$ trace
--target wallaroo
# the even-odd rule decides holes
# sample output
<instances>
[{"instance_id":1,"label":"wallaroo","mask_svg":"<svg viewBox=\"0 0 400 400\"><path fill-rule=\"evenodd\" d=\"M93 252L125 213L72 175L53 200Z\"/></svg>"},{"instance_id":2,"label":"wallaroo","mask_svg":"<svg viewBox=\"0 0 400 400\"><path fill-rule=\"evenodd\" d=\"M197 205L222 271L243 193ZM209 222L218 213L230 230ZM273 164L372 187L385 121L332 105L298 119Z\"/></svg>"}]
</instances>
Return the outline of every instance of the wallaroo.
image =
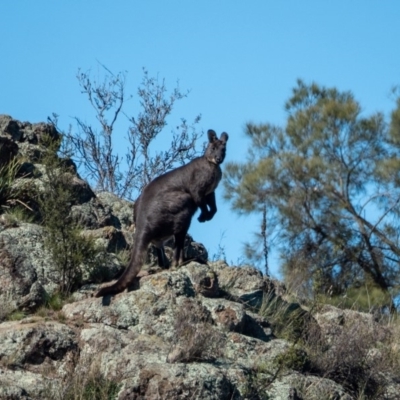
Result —
<instances>
[{"instance_id":1,"label":"wallaroo","mask_svg":"<svg viewBox=\"0 0 400 400\"><path fill-rule=\"evenodd\" d=\"M224 160L226 152L226 145L228 138L228 134L223 132L219 140L214 130L208 130L209 143L203 156L194 159L187 164L166 173L156 178L146 186L134 205L134 210L136 227L134 243L129 264L121 277L112 285L99 290L95 297L100 297L119 293L131 285L141 269L147 252L148 244L153 243L157 248L159 265L165 266L165 256L162 243L173 236L175 241L175 247L172 265L177 266L184 262L183 255L184 241L194 214L200 207L199 223L211 220L217 211L215 195L215 190L222 177L220 165Z\"/></svg>"}]
</instances>

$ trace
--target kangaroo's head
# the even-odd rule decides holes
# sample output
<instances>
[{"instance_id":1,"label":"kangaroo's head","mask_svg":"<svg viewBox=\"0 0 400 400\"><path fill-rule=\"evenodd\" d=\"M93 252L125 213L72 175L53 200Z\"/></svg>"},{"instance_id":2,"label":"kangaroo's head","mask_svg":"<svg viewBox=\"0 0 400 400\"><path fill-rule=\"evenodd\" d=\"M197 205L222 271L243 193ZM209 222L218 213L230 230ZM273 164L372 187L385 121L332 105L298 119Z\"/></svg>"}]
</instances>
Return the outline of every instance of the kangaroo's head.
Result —
<instances>
[{"instance_id":1,"label":"kangaroo's head","mask_svg":"<svg viewBox=\"0 0 400 400\"><path fill-rule=\"evenodd\" d=\"M209 143L205 152L205 156L208 161L217 165L221 164L224 160L226 152L226 143L228 139L228 134L223 132L219 140L214 130L208 130L208 135Z\"/></svg>"}]
</instances>

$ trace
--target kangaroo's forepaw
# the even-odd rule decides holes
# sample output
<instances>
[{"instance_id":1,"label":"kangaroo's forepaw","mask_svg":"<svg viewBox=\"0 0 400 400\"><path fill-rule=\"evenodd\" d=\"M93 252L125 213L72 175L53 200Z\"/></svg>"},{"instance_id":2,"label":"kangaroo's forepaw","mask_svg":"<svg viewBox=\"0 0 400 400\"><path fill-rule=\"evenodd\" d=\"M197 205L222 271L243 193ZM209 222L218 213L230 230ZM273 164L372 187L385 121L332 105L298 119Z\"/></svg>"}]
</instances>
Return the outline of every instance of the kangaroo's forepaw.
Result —
<instances>
[{"instance_id":1,"label":"kangaroo's forepaw","mask_svg":"<svg viewBox=\"0 0 400 400\"><path fill-rule=\"evenodd\" d=\"M198 218L198 221L201 222L205 222L210 220L211 218L209 214L209 213L202 212Z\"/></svg>"}]
</instances>

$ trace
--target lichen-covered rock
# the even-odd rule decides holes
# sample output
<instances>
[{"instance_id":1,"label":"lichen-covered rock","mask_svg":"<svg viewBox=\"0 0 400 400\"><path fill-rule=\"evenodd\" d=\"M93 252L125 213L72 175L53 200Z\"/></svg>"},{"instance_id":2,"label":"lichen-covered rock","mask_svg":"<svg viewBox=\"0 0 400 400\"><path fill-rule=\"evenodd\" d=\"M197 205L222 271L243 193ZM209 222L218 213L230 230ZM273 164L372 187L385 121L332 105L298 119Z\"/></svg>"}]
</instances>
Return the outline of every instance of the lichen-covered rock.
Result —
<instances>
[{"instance_id":1,"label":"lichen-covered rock","mask_svg":"<svg viewBox=\"0 0 400 400\"><path fill-rule=\"evenodd\" d=\"M263 278L262 274L258 269L249 266L231 269L227 269L225 264L216 264L214 267L218 273L219 285L221 288L231 296L239 301L245 302L250 306L257 308L261 306L266 289L266 283Z\"/></svg>"},{"instance_id":2,"label":"lichen-covered rock","mask_svg":"<svg viewBox=\"0 0 400 400\"><path fill-rule=\"evenodd\" d=\"M42 227L33 224L21 223L19 226L6 229L0 231L0 278L1 282L0 291L0 301L3 305L7 304L13 309L21 307L25 309L33 309L44 301L44 289L51 293L55 288L55 284L52 278L51 260L48 254L44 251L42 237Z\"/></svg>"},{"instance_id":3,"label":"lichen-covered rock","mask_svg":"<svg viewBox=\"0 0 400 400\"><path fill-rule=\"evenodd\" d=\"M34 373L24 370L12 370L5 368L0 365L0 399L5 400L27 400L46 399L46 390L50 385L55 383L54 380L49 379L38 373Z\"/></svg>"},{"instance_id":4,"label":"lichen-covered rock","mask_svg":"<svg viewBox=\"0 0 400 400\"><path fill-rule=\"evenodd\" d=\"M11 116L5 115L0 115L0 138L2 137L10 140L18 146L18 150L19 154L33 162L38 161L45 148L41 147L44 135L48 136L54 139L58 139L60 135L52 124L44 123L40 123L32 124L28 122L21 122L12 118Z\"/></svg>"},{"instance_id":5,"label":"lichen-covered rock","mask_svg":"<svg viewBox=\"0 0 400 400\"><path fill-rule=\"evenodd\" d=\"M11 116L5 115L0 115L0 134L5 135L11 137L13 141L18 142L27 142L35 145L41 142L43 135L47 135L54 139L58 139L60 135L52 124L44 123L36 123L32 124L28 122L21 122L12 118Z\"/></svg>"},{"instance_id":6,"label":"lichen-covered rock","mask_svg":"<svg viewBox=\"0 0 400 400\"><path fill-rule=\"evenodd\" d=\"M19 148L17 144L11 139L7 137L3 136L0 136L0 167L2 167L7 164L15 157L18 152Z\"/></svg>"},{"instance_id":7,"label":"lichen-covered rock","mask_svg":"<svg viewBox=\"0 0 400 400\"><path fill-rule=\"evenodd\" d=\"M185 270L194 286L195 291L203 296L208 297L214 298L220 296L220 289L219 285L218 276L215 272L210 266L206 265L199 267L199 264L197 262L193 262L185 266Z\"/></svg>"},{"instance_id":8,"label":"lichen-covered rock","mask_svg":"<svg viewBox=\"0 0 400 400\"><path fill-rule=\"evenodd\" d=\"M240 398L237 390L235 386L228 378L225 371L221 368L208 364L185 365L177 364L168 365L168 369L164 365L148 364L137 372L138 378L125 380L119 398L124 400L133 399L154 399L159 398L168 400L181 399L227 400L236 399Z\"/></svg>"},{"instance_id":9,"label":"lichen-covered rock","mask_svg":"<svg viewBox=\"0 0 400 400\"><path fill-rule=\"evenodd\" d=\"M45 321L38 318L31 321L27 320L22 324L18 322L5 322L0 325L0 362L9 367L16 367L20 368L24 365L29 365L29 367L34 369L45 362L62 361L67 359L66 354L69 352L76 352L78 349L75 332L66 325L53 321Z\"/></svg>"},{"instance_id":10,"label":"lichen-covered rock","mask_svg":"<svg viewBox=\"0 0 400 400\"><path fill-rule=\"evenodd\" d=\"M102 191L97 193L96 195L99 201L105 209L107 209L117 218L119 226L115 227L121 229L130 229L133 224L133 203L119 198L115 195L109 192Z\"/></svg>"},{"instance_id":11,"label":"lichen-covered rock","mask_svg":"<svg viewBox=\"0 0 400 400\"><path fill-rule=\"evenodd\" d=\"M270 398L276 400L286 400L291 398L287 396L293 388L294 389L298 399L311 400L353 400L353 397L347 394L342 386L331 380L312 376L304 376L298 373L289 374L281 379L273 382L264 393Z\"/></svg>"},{"instance_id":12,"label":"lichen-covered rock","mask_svg":"<svg viewBox=\"0 0 400 400\"><path fill-rule=\"evenodd\" d=\"M3 322L0 326L0 399L45 399L56 398L51 394L55 394L62 385L63 380L70 370L79 351L79 347L75 331L64 324L53 321L47 321L38 317L26 319L20 322Z\"/></svg>"},{"instance_id":13,"label":"lichen-covered rock","mask_svg":"<svg viewBox=\"0 0 400 400\"><path fill-rule=\"evenodd\" d=\"M44 303L47 296L51 295L59 289L61 278L61 273L54 265L49 254L44 245L43 228L36 224L18 222L16 226L5 227L0 220L0 279L1 283L0 290L0 302L8 307L11 311L15 309L28 310L34 310ZM113 254L104 254L98 264L106 265L109 273L112 276L122 269L120 263ZM87 283L95 273L88 274L88 269L83 265L83 283ZM103 240L106 248L112 242L112 238L108 238Z\"/></svg>"},{"instance_id":14,"label":"lichen-covered rock","mask_svg":"<svg viewBox=\"0 0 400 400\"><path fill-rule=\"evenodd\" d=\"M276 338L267 317L254 313L256 309L241 299L258 288L253 270L245 269L240 276L244 286L234 288L239 296L232 296L226 291L215 291L215 296L203 295L201 285L205 277L229 279L229 275L237 277L237 269L218 263L210 266L193 262L176 270L144 275L138 280L136 289L101 299L90 297L90 291L95 292L99 285L87 286L85 294L73 303L64 305L61 314L63 323L34 318L0 324L0 386L5 398L51 398L89 385L108 384L117 399L163 398L168 399L260 399L264 398L283 399L295 398L306 399L351 399L345 388L333 380L305 374L302 370L307 360L307 354L290 341ZM393 400L398 384L393 380L386 390L384 397ZM47 375L48 367L52 372L53 389L49 389ZM24 373L18 381L14 371L16 367ZM245 283L246 270L250 282Z\"/></svg>"},{"instance_id":15,"label":"lichen-covered rock","mask_svg":"<svg viewBox=\"0 0 400 400\"><path fill-rule=\"evenodd\" d=\"M206 248L188 235L185 241L185 256L189 263L178 268L166 269L158 267L156 253L150 245L146 263L127 292L99 299L91 296L98 291L100 282L118 277L134 245L133 204L106 192L94 193L88 184L80 178L72 160L62 160L67 167L74 195L70 205L70 217L81 229L80 235L93 238L104 250L91 267L82 265L82 284L58 313L41 307L59 287L60 275L44 245L42 225L22 222L15 216L0 210L0 399L48 399L79 398L144 399L232 399L348 400L363 395L364 388L378 400L397 400L400 386L394 366L398 365L398 341L387 348L388 338L397 337L393 327L380 325L371 315L327 306L309 312L289 297L283 284L265 277L254 267L231 267L223 262L208 263ZM34 198L29 198L29 188L33 185L38 193L46 188L47 172L40 159L46 150L44 135L59 139L59 134L51 124L29 124L0 114L0 167L19 154L24 160L13 186L27 197L6 204L31 206L36 212ZM167 257L171 261L174 243L171 239L164 244Z\"/></svg>"},{"instance_id":16,"label":"lichen-covered rock","mask_svg":"<svg viewBox=\"0 0 400 400\"><path fill-rule=\"evenodd\" d=\"M326 304L322 309L314 314L314 317L320 328L323 335L329 340L344 333L349 333L349 330L354 329L361 333L373 335L377 342L383 342L390 334L388 327L383 326L376 321L373 314L364 313L353 310L343 310Z\"/></svg>"},{"instance_id":17,"label":"lichen-covered rock","mask_svg":"<svg viewBox=\"0 0 400 400\"><path fill-rule=\"evenodd\" d=\"M193 240L193 238L189 235L187 235L185 241L184 247L184 251L186 259L190 260L192 259L206 263L208 260L208 254L207 250L204 246L204 245Z\"/></svg>"},{"instance_id":18,"label":"lichen-covered rock","mask_svg":"<svg viewBox=\"0 0 400 400\"><path fill-rule=\"evenodd\" d=\"M19 121L15 120L10 116L6 115L0 115L0 130L1 134L5 136L9 136L12 141L17 142L21 140L22 138L22 130L20 129L20 125Z\"/></svg>"},{"instance_id":19,"label":"lichen-covered rock","mask_svg":"<svg viewBox=\"0 0 400 400\"><path fill-rule=\"evenodd\" d=\"M71 215L75 222L84 228L92 230L109 226L120 230L123 228L126 230L131 229L131 225L133 224L133 206L134 205L122 200L115 200L116 205L110 202L110 197L112 198L119 199L114 195L107 192L100 192L94 197L85 202L72 206L71 211Z\"/></svg>"},{"instance_id":20,"label":"lichen-covered rock","mask_svg":"<svg viewBox=\"0 0 400 400\"><path fill-rule=\"evenodd\" d=\"M46 185L49 180L44 166L36 163L24 163L22 169L19 174L19 178L15 181L13 186L17 189L26 189L25 196L28 198L24 199L27 203L35 201L34 197L39 193L46 191ZM96 196L87 182L82 179L74 172L69 171L64 174L69 178L71 193L71 206L86 203Z\"/></svg>"},{"instance_id":21,"label":"lichen-covered rock","mask_svg":"<svg viewBox=\"0 0 400 400\"><path fill-rule=\"evenodd\" d=\"M107 252L114 253L118 253L119 251L126 250L128 246L124 235L121 231L117 229L112 226L107 226L102 228L90 230L83 230L82 233L83 236L90 237L96 240L96 243L106 250Z\"/></svg>"}]
</instances>

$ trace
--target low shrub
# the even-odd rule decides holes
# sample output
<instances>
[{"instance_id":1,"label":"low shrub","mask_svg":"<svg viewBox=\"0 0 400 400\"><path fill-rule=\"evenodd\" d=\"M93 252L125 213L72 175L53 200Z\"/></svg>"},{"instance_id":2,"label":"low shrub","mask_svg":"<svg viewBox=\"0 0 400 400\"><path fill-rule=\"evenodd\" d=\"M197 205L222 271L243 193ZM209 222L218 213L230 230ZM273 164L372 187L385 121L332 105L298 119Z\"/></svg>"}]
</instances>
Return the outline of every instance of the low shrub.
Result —
<instances>
[{"instance_id":1,"label":"low shrub","mask_svg":"<svg viewBox=\"0 0 400 400\"><path fill-rule=\"evenodd\" d=\"M44 186L37 194L37 199L44 229L44 244L47 251L51 254L54 265L60 275L60 284L59 291L64 297L81 285L85 273L90 276L98 274L101 262L99 264L100 256L105 250L96 245L94 238L87 235L82 235L81 229L72 219L70 214L71 208L75 201L75 194L72 182L74 176L71 170L72 166L64 160L58 157L57 152L61 139L55 140L45 136L42 140L47 150L42 155L41 162L45 168L46 179L43 180Z\"/></svg>"},{"instance_id":2,"label":"low shrub","mask_svg":"<svg viewBox=\"0 0 400 400\"><path fill-rule=\"evenodd\" d=\"M102 373L99 362L94 360L93 357L79 358L77 356L73 364L62 382L56 385L48 385L45 391L45 398L57 400L112 400L116 399L121 386L119 379L111 379L107 377Z\"/></svg>"},{"instance_id":3,"label":"low shrub","mask_svg":"<svg viewBox=\"0 0 400 400\"><path fill-rule=\"evenodd\" d=\"M339 325L329 328L329 333L322 331L309 332L306 343L306 348L310 363L310 373L333 380L345 388L347 392L356 397L362 395L364 399L378 399L383 393L388 382L385 376L385 371L388 372L392 369L387 360L383 357L383 353L378 350L379 343L385 343L386 347L391 336L377 325L364 324L356 320L345 322L343 326Z\"/></svg>"},{"instance_id":4,"label":"low shrub","mask_svg":"<svg viewBox=\"0 0 400 400\"><path fill-rule=\"evenodd\" d=\"M223 334L217 331L213 325L213 321L210 312L200 304L201 303L191 299L184 299L177 311L175 316L174 329L175 334L174 339L174 348L168 357L168 362L175 362L208 361L213 360L221 355L221 350L224 345L225 338Z\"/></svg>"}]
</instances>

